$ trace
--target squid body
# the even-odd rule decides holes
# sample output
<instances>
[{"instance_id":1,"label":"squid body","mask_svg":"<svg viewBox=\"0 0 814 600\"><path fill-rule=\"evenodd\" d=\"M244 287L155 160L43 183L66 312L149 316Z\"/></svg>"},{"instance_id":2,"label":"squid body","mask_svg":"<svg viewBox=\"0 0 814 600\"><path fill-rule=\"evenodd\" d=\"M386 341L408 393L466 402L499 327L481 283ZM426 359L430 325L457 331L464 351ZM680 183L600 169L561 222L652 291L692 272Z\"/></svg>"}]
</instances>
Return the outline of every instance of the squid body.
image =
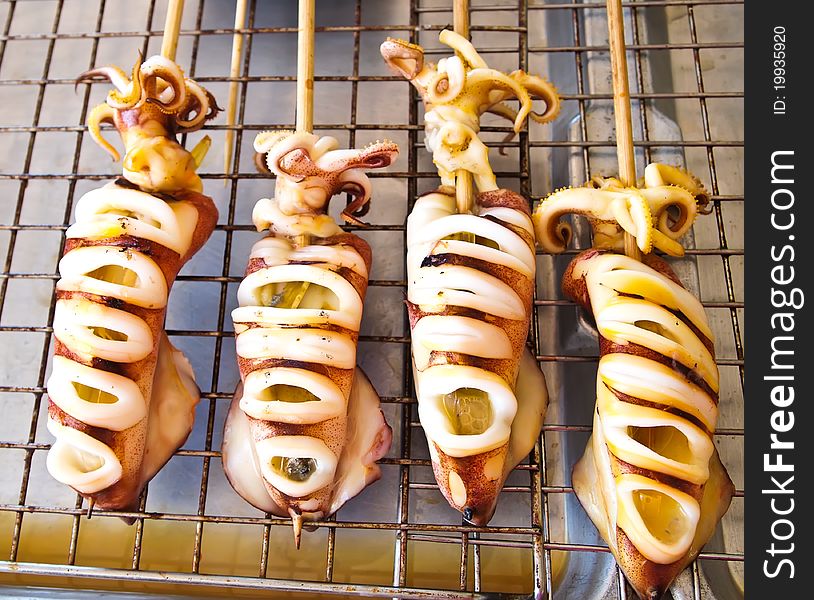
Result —
<instances>
[{"instance_id":1,"label":"squid body","mask_svg":"<svg viewBox=\"0 0 814 600\"><path fill-rule=\"evenodd\" d=\"M54 323L55 350L47 386L49 401L48 429L56 438L47 456L47 468L54 478L76 490L99 508L113 510L136 510L141 489L189 436L199 394L191 367L183 355L171 345L163 328L169 291L179 270L207 240L219 216L212 200L200 193L203 185L194 170L205 152L205 145L188 152L176 140L176 133L198 129L219 110L211 95L185 76L175 63L159 56L136 62L131 79L115 66L98 69L80 75L80 82L102 77L115 84L105 103L94 108L89 119L90 134L117 159L119 153L101 137L101 122L116 126L126 150L122 177L83 196L77 203L75 223L69 227L57 283Z\"/></svg>"},{"instance_id":2,"label":"squid body","mask_svg":"<svg viewBox=\"0 0 814 600\"><path fill-rule=\"evenodd\" d=\"M735 489L712 442L718 414L719 374L715 360L713 336L702 304L686 290L665 261L648 253L655 247L675 256L684 254L678 238L689 230L697 213L708 202L705 191L693 176L672 167L651 163L639 188L625 187L616 179L595 178L584 187L557 191L540 203L534 215L538 241L546 251L562 252L571 230L559 217L570 212L586 216L593 225L596 247L575 257L563 277L563 292L593 314L599 336L600 350L592 437L581 460L574 467L572 480L575 492L640 598L650 600L661 598L679 573L697 556L728 507ZM646 257L642 262L616 252L623 247L625 233L633 236Z\"/></svg>"},{"instance_id":3,"label":"squid body","mask_svg":"<svg viewBox=\"0 0 814 600\"><path fill-rule=\"evenodd\" d=\"M543 123L556 117L560 101L552 84L518 70L508 75L488 67L468 40L445 29L439 39L456 53L434 64L425 62L422 47L390 38L381 45L382 56L393 71L409 80L425 101L425 144L432 153L442 184L438 189L417 199L407 222L407 304L412 332L412 355L420 420L428 441L435 477L446 500L473 524L484 525L492 518L504 481L513 468L529 454L539 436L547 401L545 379L525 345L529 329L535 276L534 231L527 199L508 189L499 189L489 162L487 148L478 136L481 115L488 111L511 120L516 133L529 117ZM466 176L475 181L470 208L462 210L458 199L468 194ZM539 114L532 111L533 98L543 99L546 110ZM520 101L519 111L503 103L510 98Z\"/></svg>"},{"instance_id":4,"label":"squid body","mask_svg":"<svg viewBox=\"0 0 814 600\"><path fill-rule=\"evenodd\" d=\"M388 166L398 153L392 142L376 142L360 150L338 150L336 139L303 132L284 131L259 134L254 148L265 156L270 171L277 175L275 197L258 201L252 216L257 229L271 232L254 245L238 295L239 308L233 311L238 361L242 379L227 420L224 443L224 465L233 487L249 502L264 511L293 518L297 543L302 520L316 520L330 515L380 475L376 462L390 447L391 431L384 419L375 390L356 364L358 334L371 262L371 249L361 237L344 232L326 212L331 197L346 191L353 199L342 214L346 220L357 223L370 198L370 183L363 170Z\"/></svg>"}]
</instances>

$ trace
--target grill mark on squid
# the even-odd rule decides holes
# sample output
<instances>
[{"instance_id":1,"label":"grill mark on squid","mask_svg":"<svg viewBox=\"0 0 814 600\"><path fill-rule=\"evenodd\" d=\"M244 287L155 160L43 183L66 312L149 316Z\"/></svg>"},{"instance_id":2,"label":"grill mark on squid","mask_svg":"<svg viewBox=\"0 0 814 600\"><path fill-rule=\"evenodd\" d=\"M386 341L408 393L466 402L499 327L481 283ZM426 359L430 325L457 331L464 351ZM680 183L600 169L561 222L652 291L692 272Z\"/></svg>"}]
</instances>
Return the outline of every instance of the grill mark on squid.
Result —
<instances>
[{"instance_id":1,"label":"grill mark on squid","mask_svg":"<svg viewBox=\"0 0 814 600\"><path fill-rule=\"evenodd\" d=\"M424 258L421 264L421 268L434 268L439 269L446 265L453 266L464 266L481 272L496 278L516 291L518 286L523 284L529 281L527 277L511 268L504 265L498 265L485 260L457 254L453 253L441 253L439 254L431 254ZM525 304L525 298L521 297Z\"/></svg>"},{"instance_id":2,"label":"grill mark on squid","mask_svg":"<svg viewBox=\"0 0 814 600\"><path fill-rule=\"evenodd\" d=\"M704 346L714 357L715 353L714 342L705 336L683 312L677 309L673 309L663 305L659 305L661 306L677 318L690 329L695 336L701 341ZM626 297L640 299L644 299L642 296L615 291L620 297Z\"/></svg>"},{"instance_id":3,"label":"grill mark on squid","mask_svg":"<svg viewBox=\"0 0 814 600\"><path fill-rule=\"evenodd\" d=\"M642 468L627 462L613 454L613 456L618 466L619 474L630 474L641 475L650 479L654 480L681 491L693 497L699 503L703 493L703 485L694 484L678 477L673 476L658 471Z\"/></svg>"},{"instance_id":4,"label":"grill mark on squid","mask_svg":"<svg viewBox=\"0 0 814 600\"><path fill-rule=\"evenodd\" d=\"M259 271L277 266L290 265L317 265L340 276L350 284L361 297L365 296L368 285L368 279L355 272L349 268L344 266L331 269L330 265L323 267L326 263L318 261L304 261L290 260L279 265L268 265L262 257L254 257L249 259L244 275L245 277ZM367 255L359 251L357 245L350 244L345 241L341 241L336 243L346 245L356 250L360 254L368 269L370 268L370 261L364 257ZM317 245L322 246L328 244L319 244L313 243L309 245ZM370 256L369 247L365 244L368 250L367 256Z\"/></svg>"},{"instance_id":5,"label":"grill mark on squid","mask_svg":"<svg viewBox=\"0 0 814 600\"><path fill-rule=\"evenodd\" d=\"M713 434L700 419L691 414L684 411L679 408L665 405L645 400L626 394L615 389L603 381L603 385L619 400L623 402L639 406L656 409L666 413L672 414L690 422L695 425L711 437Z\"/></svg>"},{"instance_id":6,"label":"grill mark on squid","mask_svg":"<svg viewBox=\"0 0 814 600\"><path fill-rule=\"evenodd\" d=\"M75 418L63 410L49 398L48 415L62 425L70 427L90 436L110 447L115 443L116 432L101 427L89 425Z\"/></svg>"},{"instance_id":7,"label":"grill mark on squid","mask_svg":"<svg viewBox=\"0 0 814 600\"><path fill-rule=\"evenodd\" d=\"M662 354L644 346L631 342L624 344L614 343L600 335L599 337L600 347L600 358L608 354L629 354L646 358L657 362L670 368L691 383L701 388L703 392L712 398L713 401L717 406L719 397L717 393L715 393L698 373L682 364ZM715 357L713 353L713 361Z\"/></svg>"}]
</instances>

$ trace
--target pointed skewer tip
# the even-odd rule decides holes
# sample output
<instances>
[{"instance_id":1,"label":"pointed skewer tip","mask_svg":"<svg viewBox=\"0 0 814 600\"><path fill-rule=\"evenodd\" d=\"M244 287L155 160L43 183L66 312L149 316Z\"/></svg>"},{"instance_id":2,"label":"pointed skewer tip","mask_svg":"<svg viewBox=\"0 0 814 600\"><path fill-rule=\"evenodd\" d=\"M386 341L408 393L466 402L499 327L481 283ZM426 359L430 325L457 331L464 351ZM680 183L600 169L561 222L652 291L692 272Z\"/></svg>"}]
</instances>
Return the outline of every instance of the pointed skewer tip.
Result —
<instances>
[{"instance_id":1,"label":"pointed skewer tip","mask_svg":"<svg viewBox=\"0 0 814 600\"><path fill-rule=\"evenodd\" d=\"M298 550L300 548L302 531L303 525L303 518L301 513L295 508L291 507L289 510L289 514L291 515L295 546Z\"/></svg>"}]
</instances>

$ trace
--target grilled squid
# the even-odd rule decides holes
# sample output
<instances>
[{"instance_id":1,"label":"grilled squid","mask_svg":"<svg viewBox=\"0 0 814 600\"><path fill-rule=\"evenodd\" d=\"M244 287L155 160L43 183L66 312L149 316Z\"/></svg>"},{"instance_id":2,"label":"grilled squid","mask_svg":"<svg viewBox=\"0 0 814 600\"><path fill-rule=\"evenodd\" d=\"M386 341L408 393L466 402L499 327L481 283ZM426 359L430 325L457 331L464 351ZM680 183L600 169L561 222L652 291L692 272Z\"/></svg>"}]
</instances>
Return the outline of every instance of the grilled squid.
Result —
<instances>
[{"instance_id":1,"label":"grilled squid","mask_svg":"<svg viewBox=\"0 0 814 600\"><path fill-rule=\"evenodd\" d=\"M675 167L652 162L645 169L644 179L640 187L626 187L618 179L595 176L582 187L557 190L540 203L535 212L536 235L539 244L546 252L559 253L565 250L571 235L570 225L559 218L569 213L579 214L588 218L593 229L595 246L623 251L625 233L633 236L639 249L647 255L655 248L673 256L682 256L685 250L677 240L689 231L698 213L704 210L709 200L706 191L695 177Z\"/></svg>"},{"instance_id":2,"label":"grilled squid","mask_svg":"<svg viewBox=\"0 0 814 600\"><path fill-rule=\"evenodd\" d=\"M103 104L94 108L88 125L95 139L118 156L112 146L101 138L99 123L109 120L120 133L126 152L123 176L84 195L77 203L75 223L69 227L63 256L59 263L54 322L55 352L47 385L49 400L48 430L56 437L47 457L47 468L54 478L76 490L99 508L135 511L142 488L185 440L191 430L195 406L200 396L189 361L171 345L163 328L169 291L180 268L207 241L219 216L212 200L200 193L202 185L194 170L205 154L205 144L189 153L175 139L183 122L185 131L194 131L218 111L209 94L186 78L176 64L157 56L143 63L137 61L131 81L117 67L107 67L82 74L79 83L103 76L116 86Z\"/></svg>"},{"instance_id":3,"label":"grilled squid","mask_svg":"<svg viewBox=\"0 0 814 600\"><path fill-rule=\"evenodd\" d=\"M536 268L533 225L527 200L509 189L498 189L486 147L478 137L480 115L488 111L511 119L516 133L529 116L543 123L555 117L560 105L555 89L543 79L517 71L509 75L489 68L467 39L445 29L439 39L457 53L435 65L423 63L423 48L390 38L382 44L381 52L388 65L418 88L426 107L426 143L440 174L442 187L417 199L407 222L408 310L412 333L412 355L420 421L427 437L435 477L446 500L470 522L484 526L491 518L506 477L533 447L539 435L547 402L545 379L525 345L529 329ZM460 173L470 173L477 189L471 211L459 213ZM542 98L547 106L542 114L532 112L532 97ZM501 102L511 97L521 101L517 112Z\"/></svg>"},{"instance_id":4,"label":"grilled squid","mask_svg":"<svg viewBox=\"0 0 814 600\"><path fill-rule=\"evenodd\" d=\"M635 236L640 249L649 251L652 245L679 256L684 249L674 240L688 229L706 195L692 176L662 165L649 165L644 189L624 188L617 183L559 191L543 201L534 214L539 243L548 251L561 251L568 238L557 218L570 209L594 220L596 248L583 252L572 261L563 278L563 292L594 315L600 344L593 432L584 455L573 470L573 489L641 599L660 599L678 574L695 559L727 509L735 489L714 447L713 439L718 413L719 375L715 360L713 336L701 303L687 291L665 261L646 254L643 263L611 250L620 248L623 230ZM654 175L667 175L659 182Z\"/></svg>"},{"instance_id":5,"label":"grilled squid","mask_svg":"<svg viewBox=\"0 0 814 600\"><path fill-rule=\"evenodd\" d=\"M391 431L384 419L376 392L356 365L358 334L371 262L371 248L358 236L344 232L326 212L331 196L347 191L353 199L341 216L356 223L370 199L370 183L363 170L388 166L398 153L395 143L378 141L360 150L337 150L337 140L308 133L285 131L259 134L254 149L265 155L269 170L277 176L275 197L257 202L252 218L259 231L268 229L271 233L253 246L245 276L238 290L239 307L232 312L242 384L236 392L226 425L223 451L225 469L232 485L247 501L264 511L293 518L297 543L302 521L326 517L380 476L377 461L390 447Z\"/></svg>"},{"instance_id":6,"label":"grilled squid","mask_svg":"<svg viewBox=\"0 0 814 600\"><path fill-rule=\"evenodd\" d=\"M457 214L454 189L443 187L418 199L407 221L408 310L412 332L412 352L419 417L428 440L435 477L447 501L471 522L482 526L490 520L506 476L528 454L538 437L547 401L545 380L525 344L530 324L535 268L532 224L526 199L506 189L480 193L477 199L478 214Z\"/></svg>"},{"instance_id":7,"label":"grilled squid","mask_svg":"<svg viewBox=\"0 0 814 600\"><path fill-rule=\"evenodd\" d=\"M381 46L380 51L387 65L396 73L408 80L420 94L425 106L425 146L432 154L443 185L454 186L454 172L463 167L473 174L479 191L497 190L494 173L489 165L487 148L477 135L480 130L480 118L486 111L512 121L514 133L519 133L528 117L540 123L549 122L557 116L560 108L560 100L555 87L543 78L518 70L508 74L490 68L467 39L449 30L443 30L438 37L441 42L455 51L456 55L441 59L437 64L425 63L423 47L401 40L388 38ZM545 110L541 113L534 112L532 102L536 97L544 102ZM518 111L504 102L516 98L520 106Z\"/></svg>"}]
</instances>

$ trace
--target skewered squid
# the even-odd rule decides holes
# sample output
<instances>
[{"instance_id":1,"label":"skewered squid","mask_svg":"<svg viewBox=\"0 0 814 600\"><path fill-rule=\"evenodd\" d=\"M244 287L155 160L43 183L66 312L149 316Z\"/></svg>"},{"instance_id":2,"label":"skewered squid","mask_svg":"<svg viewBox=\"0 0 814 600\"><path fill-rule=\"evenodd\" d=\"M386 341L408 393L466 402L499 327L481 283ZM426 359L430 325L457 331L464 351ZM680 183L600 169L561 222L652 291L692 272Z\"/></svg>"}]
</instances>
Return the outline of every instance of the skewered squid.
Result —
<instances>
[{"instance_id":1,"label":"skewered squid","mask_svg":"<svg viewBox=\"0 0 814 600\"><path fill-rule=\"evenodd\" d=\"M490 68L467 39L452 31L444 29L438 39L457 53L442 59L436 64L424 61L423 47L401 40L389 38L381 45L381 53L388 66L411 83L420 94L425 106L425 146L432 154L443 185L455 187L454 172L463 167L473 174L479 191L496 190L495 176L488 162L488 149L478 136L481 115L488 112L512 121L514 133L519 133L528 117L542 124L553 120L559 112L560 100L555 87L543 78L517 70L508 74ZM543 100L546 109L541 113L534 112L532 104L534 97ZM515 110L504 101L515 98L520 104L519 110Z\"/></svg>"},{"instance_id":2,"label":"skewered squid","mask_svg":"<svg viewBox=\"0 0 814 600\"><path fill-rule=\"evenodd\" d=\"M557 219L569 211L585 215L593 222L595 247L580 254L572 262L563 277L563 292L593 314L601 341L593 435L572 476L575 492L638 594L646 600L660 599L677 575L695 558L729 505L734 488L712 442L718 413L719 374L714 356L713 337L702 304L686 290L665 261L649 254L641 262L613 251L622 248L624 231L634 236L640 249L647 254L654 246L671 255L683 255L683 248L676 240L690 228L697 213L708 200L702 186L691 175L666 165L650 164L641 188L625 188L615 179L594 178L586 187L556 191L539 205L534 215L539 244L550 253L563 251L571 230Z\"/></svg>"},{"instance_id":3,"label":"skewered squid","mask_svg":"<svg viewBox=\"0 0 814 600\"><path fill-rule=\"evenodd\" d=\"M76 205L76 222L69 227L63 256L59 263L54 322L55 351L52 372L47 382L49 401L48 429L56 438L46 460L50 474L103 509L135 510L143 487L188 437L199 395L191 367L183 354L172 346L163 330L168 294L178 271L207 240L219 216L212 200L200 193L202 186L195 170L206 152L208 138L189 153L176 140L176 133L198 129L218 112L214 99L167 59L157 56L135 64L131 80L117 67L104 67L81 74L78 83L103 78L115 84L105 103L94 108L88 121L92 137L118 160L118 151L101 136L100 123L114 124L126 149L122 177L83 196Z\"/></svg>"},{"instance_id":4,"label":"skewered squid","mask_svg":"<svg viewBox=\"0 0 814 600\"><path fill-rule=\"evenodd\" d=\"M332 196L346 191L353 199L341 214L346 221L358 222L370 199L371 185L363 170L384 167L394 160L399 148L391 142L376 142L360 150L338 150L335 138L304 132L264 132L255 139L255 149L266 156L269 170L277 176L275 198L258 200L253 212L253 221L259 231L268 229L271 234L254 244L238 295L239 307L232 312L242 384L236 392L226 425L223 449L225 468L231 484L246 500L262 510L293 519L297 544L302 521L327 517L381 475L377 462L389 449L392 433L382 414L376 392L356 363L356 347L371 260L370 246L358 236L344 232L326 212Z\"/></svg>"},{"instance_id":5,"label":"skewered squid","mask_svg":"<svg viewBox=\"0 0 814 600\"><path fill-rule=\"evenodd\" d=\"M470 522L483 526L492 518L502 485L513 468L527 456L539 436L547 401L545 379L525 345L529 329L535 273L534 235L528 200L510 190L497 188L486 147L478 137L480 115L488 111L511 119L516 133L529 116L542 123L553 119L560 109L556 89L543 79L517 71L509 75L489 68L466 38L445 29L439 39L458 53L434 65L423 61L423 48L390 38L382 44L381 53L388 65L416 86L426 105L426 143L440 174L442 187L417 199L407 222L408 311L412 333L412 355L420 420L427 437L435 477L446 500ZM458 179L462 172L471 173L477 190L472 211L458 212L463 183ZM532 112L532 97L542 98L547 106L542 114ZM511 97L521 101L517 112L501 102Z\"/></svg>"},{"instance_id":6,"label":"skewered squid","mask_svg":"<svg viewBox=\"0 0 814 600\"><path fill-rule=\"evenodd\" d=\"M702 185L693 175L671 166L652 162L645 168L643 185L639 187L626 187L618 179L595 176L581 188L566 188L555 191L539 204L534 215L536 234L539 245L547 252L558 253L564 251L570 239L571 229L568 223L559 218L571 212L587 217L593 227L595 246L620 251L624 249L624 233L632 235L642 253L650 253L654 248L673 256L682 256L684 251L678 239L689 231L698 213L704 211L709 199Z\"/></svg>"}]
</instances>

